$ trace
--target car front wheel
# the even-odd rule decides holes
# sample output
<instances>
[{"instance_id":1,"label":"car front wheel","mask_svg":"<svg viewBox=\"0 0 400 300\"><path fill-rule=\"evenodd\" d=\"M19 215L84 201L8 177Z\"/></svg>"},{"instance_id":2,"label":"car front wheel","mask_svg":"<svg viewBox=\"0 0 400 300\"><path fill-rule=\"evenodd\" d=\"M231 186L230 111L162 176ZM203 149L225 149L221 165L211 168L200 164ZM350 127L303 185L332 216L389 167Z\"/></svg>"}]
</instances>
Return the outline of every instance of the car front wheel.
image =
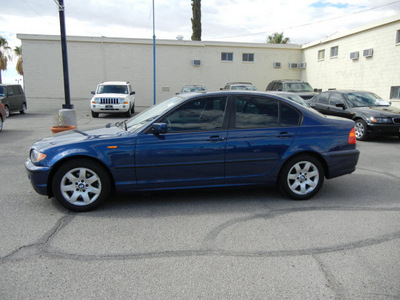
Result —
<instances>
[{"instance_id":1,"label":"car front wheel","mask_svg":"<svg viewBox=\"0 0 400 300\"><path fill-rule=\"evenodd\" d=\"M355 129L356 139L362 141L367 139L367 126L364 120L359 119L355 121Z\"/></svg>"},{"instance_id":2,"label":"car front wheel","mask_svg":"<svg viewBox=\"0 0 400 300\"><path fill-rule=\"evenodd\" d=\"M70 210L81 212L85 211L89 211L97 207L108 198L110 191L110 179L108 174L104 167L97 163L90 160L82 159L74 159L63 164L56 172L53 179L52 186L54 194L59 203Z\"/></svg>"},{"instance_id":3,"label":"car front wheel","mask_svg":"<svg viewBox=\"0 0 400 300\"><path fill-rule=\"evenodd\" d=\"M320 161L312 156L306 155L302 155L289 160L282 168L279 180L279 185L281 192L294 200L305 200L311 198L318 192L322 185L324 180L324 170Z\"/></svg>"},{"instance_id":4,"label":"car front wheel","mask_svg":"<svg viewBox=\"0 0 400 300\"><path fill-rule=\"evenodd\" d=\"M93 118L98 118L99 114L98 112L91 111L91 114Z\"/></svg>"}]
</instances>

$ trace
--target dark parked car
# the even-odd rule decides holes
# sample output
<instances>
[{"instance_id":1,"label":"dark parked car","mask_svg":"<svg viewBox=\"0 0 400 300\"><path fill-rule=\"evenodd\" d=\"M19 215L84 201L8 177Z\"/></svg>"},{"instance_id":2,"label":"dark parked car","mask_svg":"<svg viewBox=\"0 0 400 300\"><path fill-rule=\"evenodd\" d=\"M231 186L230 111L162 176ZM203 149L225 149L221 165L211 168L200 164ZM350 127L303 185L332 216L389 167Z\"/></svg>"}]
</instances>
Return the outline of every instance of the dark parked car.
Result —
<instances>
[{"instance_id":1,"label":"dark parked car","mask_svg":"<svg viewBox=\"0 0 400 300\"><path fill-rule=\"evenodd\" d=\"M400 109L390 106L390 103L373 93L363 91L341 90L332 90L321 93L309 101L310 106L320 112L327 115L331 115L353 119L355 123L356 138L359 140L366 140L370 135L393 136L400 136Z\"/></svg>"},{"instance_id":2,"label":"dark parked car","mask_svg":"<svg viewBox=\"0 0 400 300\"><path fill-rule=\"evenodd\" d=\"M6 112L3 104L2 103L1 101L0 104L0 132L2 131L4 122L6 119Z\"/></svg>"},{"instance_id":3,"label":"dark parked car","mask_svg":"<svg viewBox=\"0 0 400 300\"><path fill-rule=\"evenodd\" d=\"M9 116L10 112L19 112L22 114L24 114L27 108L27 103L23 89L20 85L10 84L0 84L0 101L4 104L7 117Z\"/></svg>"},{"instance_id":4,"label":"dark parked car","mask_svg":"<svg viewBox=\"0 0 400 300\"><path fill-rule=\"evenodd\" d=\"M265 186L278 184L282 192L292 199L303 200L314 196L322 186L324 180L351 173L355 170L359 155L356 145L353 121L340 118L327 117L310 108L299 105L292 101L266 93L225 91L210 93L182 94L169 99L125 121L84 132L75 130L42 139L32 146L25 165L32 185L39 194L54 196L63 206L76 211L89 211L108 198L110 191L122 193L142 191L261 185Z\"/></svg>"},{"instance_id":5,"label":"dark parked car","mask_svg":"<svg viewBox=\"0 0 400 300\"><path fill-rule=\"evenodd\" d=\"M310 99L316 95L317 95L316 89L315 91L308 82L297 80L274 80L267 85L266 91L278 91L295 93L297 94L305 100Z\"/></svg>"}]
</instances>

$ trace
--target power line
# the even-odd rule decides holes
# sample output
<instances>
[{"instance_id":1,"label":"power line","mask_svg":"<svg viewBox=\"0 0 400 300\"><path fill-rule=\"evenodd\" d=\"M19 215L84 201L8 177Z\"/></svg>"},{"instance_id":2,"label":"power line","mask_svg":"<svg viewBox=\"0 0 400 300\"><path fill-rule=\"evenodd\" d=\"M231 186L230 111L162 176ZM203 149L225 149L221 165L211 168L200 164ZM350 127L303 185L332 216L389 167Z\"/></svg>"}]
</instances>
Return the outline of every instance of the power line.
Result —
<instances>
[{"instance_id":1,"label":"power line","mask_svg":"<svg viewBox=\"0 0 400 300\"><path fill-rule=\"evenodd\" d=\"M304 24L288 27L281 29L281 31L308 26L321 23L330 21L346 17L357 14L363 13L369 11L378 9L383 7L392 5L400 2L400 0L385 4L375 7L355 12L345 15L334 17L327 19L322 20ZM269 33L268 31L264 31L262 32L252 33L240 35L231 36L227 37L218 37L216 38L223 39L234 38L239 37L243 37L255 35L261 35L261 34L265 35Z\"/></svg>"}]
</instances>

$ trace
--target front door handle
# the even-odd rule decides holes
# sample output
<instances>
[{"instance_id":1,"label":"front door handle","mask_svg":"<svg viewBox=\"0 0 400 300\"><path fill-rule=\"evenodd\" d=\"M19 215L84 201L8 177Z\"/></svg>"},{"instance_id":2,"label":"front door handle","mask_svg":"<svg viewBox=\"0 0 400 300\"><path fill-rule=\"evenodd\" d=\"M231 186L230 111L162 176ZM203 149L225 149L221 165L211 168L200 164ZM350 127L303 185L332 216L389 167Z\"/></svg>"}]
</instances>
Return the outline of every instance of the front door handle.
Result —
<instances>
[{"instance_id":1,"label":"front door handle","mask_svg":"<svg viewBox=\"0 0 400 300\"><path fill-rule=\"evenodd\" d=\"M277 137L282 138L294 137L292 136L294 135L288 132L282 132L278 134Z\"/></svg>"}]
</instances>

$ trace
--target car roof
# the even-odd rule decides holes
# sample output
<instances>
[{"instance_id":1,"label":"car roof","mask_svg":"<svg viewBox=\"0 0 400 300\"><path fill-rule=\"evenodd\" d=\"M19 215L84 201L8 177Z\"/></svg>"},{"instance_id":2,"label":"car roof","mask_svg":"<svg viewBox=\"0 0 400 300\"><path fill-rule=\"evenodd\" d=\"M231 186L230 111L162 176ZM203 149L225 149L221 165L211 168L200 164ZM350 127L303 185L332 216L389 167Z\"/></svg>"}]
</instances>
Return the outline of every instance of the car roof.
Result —
<instances>
[{"instance_id":1,"label":"car roof","mask_svg":"<svg viewBox=\"0 0 400 300\"><path fill-rule=\"evenodd\" d=\"M130 82L124 81L108 81L100 83L102 85L113 85L111 84L120 85L125 85L130 84Z\"/></svg>"},{"instance_id":2,"label":"car roof","mask_svg":"<svg viewBox=\"0 0 400 300\"><path fill-rule=\"evenodd\" d=\"M250 82L229 82L225 85L229 85L242 84L252 85L252 83Z\"/></svg>"}]
</instances>

